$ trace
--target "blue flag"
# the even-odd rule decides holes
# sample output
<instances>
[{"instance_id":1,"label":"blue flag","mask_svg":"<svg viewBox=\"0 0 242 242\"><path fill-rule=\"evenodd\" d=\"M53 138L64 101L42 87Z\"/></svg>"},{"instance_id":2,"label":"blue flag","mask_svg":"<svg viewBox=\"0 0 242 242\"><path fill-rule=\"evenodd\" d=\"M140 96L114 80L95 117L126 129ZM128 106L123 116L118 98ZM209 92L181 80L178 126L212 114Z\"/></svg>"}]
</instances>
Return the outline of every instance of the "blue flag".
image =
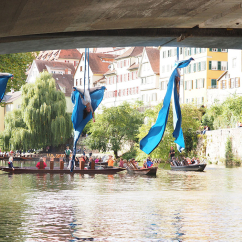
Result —
<instances>
[{"instance_id":1,"label":"blue flag","mask_svg":"<svg viewBox=\"0 0 242 242\"><path fill-rule=\"evenodd\" d=\"M84 115L84 110L86 107L82 102L82 98L84 98L84 94L83 92L76 89L72 92L72 96L71 98L74 106L73 110L72 117L71 117L74 129L74 138L73 155L72 160L71 171L73 171L74 165L74 161L76 153L76 148L77 142L84 128L89 121L92 117L92 112L89 112L85 118ZM103 85L102 87L92 88L91 87L90 91L91 104L93 111L95 111L103 99L104 93L106 88Z\"/></svg>"},{"instance_id":2,"label":"blue flag","mask_svg":"<svg viewBox=\"0 0 242 242\"><path fill-rule=\"evenodd\" d=\"M179 151L185 148L185 144L182 130L181 125L182 121L181 112L179 101L179 96L177 92L177 87L175 83L176 77L180 77L178 70L178 68L183 68L189 65L193 58L191 58L188 60L180 61L176 63L168 83L167 90L163 103L163 106L159 113L155 124L150 129L148 134L140 141L140 149L146 153L146 154L150 154L159 144L164 134L168 118L172 93L174 94L173 116L173 120L174 128L173 137L175 138L175 142L178 146Z\"/></svg>"},{"instance_id":3,"label":"blue flag","mask_svg":"<svg viewBox=\"0 0 242 242\"><path fill-rule=\"evenodd\" d=\"M10 78L14 75L7 73L0 73L0 102L1 102L4 96L6 89L7 83L9 79Z\"/></svg>"}]
</instances>

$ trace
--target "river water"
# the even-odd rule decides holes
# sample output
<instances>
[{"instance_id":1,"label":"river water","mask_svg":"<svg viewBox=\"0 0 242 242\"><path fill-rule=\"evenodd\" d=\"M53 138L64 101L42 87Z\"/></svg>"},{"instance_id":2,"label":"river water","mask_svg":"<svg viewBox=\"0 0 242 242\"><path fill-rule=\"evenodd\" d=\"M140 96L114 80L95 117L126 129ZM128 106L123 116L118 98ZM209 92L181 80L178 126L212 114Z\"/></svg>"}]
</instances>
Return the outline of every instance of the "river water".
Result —
<instances>
[{"instance_id":1,"label":"river water","mask_svg":"<svg viewBox=\"0 0 242 242\"><path fill-rule=\"evenodd\" d=\"M126 174L108 175L97 175L93 176L76 174L72 175L47 174L43 175L33 174L7 175L0 171L0 241L101 241L128 242L136 241L140 242L153 241L242 241L242 168L227 168L215 166L208 166L204 172L182 172L159 169L156 177L132 176Z\"/></svg>"}]
</instances>

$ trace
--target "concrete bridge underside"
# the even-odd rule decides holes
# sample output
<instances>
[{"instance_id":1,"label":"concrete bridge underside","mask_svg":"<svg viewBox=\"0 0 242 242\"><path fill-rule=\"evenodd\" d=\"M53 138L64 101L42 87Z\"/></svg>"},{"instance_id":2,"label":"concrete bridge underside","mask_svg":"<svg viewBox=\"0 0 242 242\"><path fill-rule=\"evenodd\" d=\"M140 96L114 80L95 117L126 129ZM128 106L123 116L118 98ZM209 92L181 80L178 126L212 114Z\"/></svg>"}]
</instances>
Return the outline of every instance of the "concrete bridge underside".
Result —
<instances>
[{"instance_id":1,"label":"concrete bridge underside","mask_svg":"<svg viewBox=\"0 0 242 242\"><path fill-rule=\"evenodd\" d=\"M242 49L242 1L230 0L117 0L73 0L69 1L65 0L2 0L0 11L0 54L43 50L50 49L63 49L89 47L156 46L205 47L234 48Z\"/></svg>"}]
</instances>

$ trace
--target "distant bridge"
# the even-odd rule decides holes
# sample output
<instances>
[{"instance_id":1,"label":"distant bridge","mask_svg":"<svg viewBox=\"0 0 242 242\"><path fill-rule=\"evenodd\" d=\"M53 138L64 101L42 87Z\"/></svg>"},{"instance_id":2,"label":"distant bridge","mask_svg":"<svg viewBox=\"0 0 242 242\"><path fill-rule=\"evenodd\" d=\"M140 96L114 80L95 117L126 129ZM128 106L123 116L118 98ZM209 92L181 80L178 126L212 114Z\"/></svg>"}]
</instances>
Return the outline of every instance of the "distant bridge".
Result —
<instances>
[{"instance_id":1,"label":"distant bridge","mask_svg":"<svg viewBox=\"0 0 242 242\"><path fill-rule=\"evenodd\" d=\"M50 49L64 49L90 47L155 46L205 47L232 48L242 49L242 2L234 0L162 0L84 0L42 0L37 1L31 0L4 0L1 2L0 15L0 54L8 53L34 51Z\"/></svg>"}]
</instances>

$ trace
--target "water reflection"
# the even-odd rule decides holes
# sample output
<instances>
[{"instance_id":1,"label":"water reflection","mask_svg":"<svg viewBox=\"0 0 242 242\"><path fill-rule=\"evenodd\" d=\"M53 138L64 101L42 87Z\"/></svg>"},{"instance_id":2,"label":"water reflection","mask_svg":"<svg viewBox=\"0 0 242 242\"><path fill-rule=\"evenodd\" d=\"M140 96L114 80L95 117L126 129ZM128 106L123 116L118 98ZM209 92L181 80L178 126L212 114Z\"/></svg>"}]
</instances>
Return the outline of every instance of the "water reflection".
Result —
<instances>
[{"instance_id":1,"label":"water reflection","mask_svg":"<svg viewBox=\"0 0 242 242\"><path fill-rule=\"evenodd\" d=\"M116 241L212 241L240 241L242 234L242 196L241 191L242 185L241 168L229 169L217 167L208 167L204 173L158 170L157 177L131 176L127 174L107 175L96 175L92 176L77 174L73 175L63 174L35 174L9 175L1 173L0 178L0 241Z\"/></svg>"}]
</instances>

